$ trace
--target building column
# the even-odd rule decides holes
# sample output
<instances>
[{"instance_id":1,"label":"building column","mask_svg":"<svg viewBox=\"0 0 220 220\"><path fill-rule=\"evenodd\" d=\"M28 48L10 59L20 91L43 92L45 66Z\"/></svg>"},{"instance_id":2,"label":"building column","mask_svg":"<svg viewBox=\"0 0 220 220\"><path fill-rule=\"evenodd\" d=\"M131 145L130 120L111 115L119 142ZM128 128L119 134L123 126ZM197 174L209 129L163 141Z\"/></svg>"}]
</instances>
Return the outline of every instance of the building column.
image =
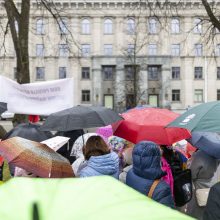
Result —
<instances>
[{"instance_id":1,"label":"building column","mask_svg":"<svg viewBox=\"0 0 220 220\"><path fill-rule=\"evenodd\" d=\"M116 111L120 112L122 109L122 112L125 108L126 102L125 82L125 78L124 69L122 65L118 66L116 66L115 85L114 83L115 91L114 103Z\"/></svg>"},{"instance_id":2,"label":"building column","mask_svg":"<svg viewBox=\"0 0 220 220\"><path fill-rule=\"evenodd\" d=\"M139 76L139 83L138 81L139 87L139 91L140 101L143 101L147 103L148 99L148 74L147 69L140 69Z\"/></svg>"},{"instance_id":3,"label":"building column","mask_svg":"<svg viewBox=\"0 0 220 220\"><path fill-rule=\"evenodd\" d=\"M161 84L160 97L160 104L162 108L170 108L171 104L171 97L170 82L171 78L170 80L170 71L171 71L170 67L166 66L162 66L161 77L161 82L162 86Z\"/></svg>"},{"instance_id":4,"label":"building column","mask_svg":"<svg viewBox=\"0 0 220 220\"><path fill-rule=\"evenodd\" d=\"M103 104L102 99L103 101L102 84L102 78L101 69L93 69L93 73L92 71L93 77L93 94L91 95L92 97L92 102L95 106L96 105L102 106Z\"/></svg>"}]
</instances>

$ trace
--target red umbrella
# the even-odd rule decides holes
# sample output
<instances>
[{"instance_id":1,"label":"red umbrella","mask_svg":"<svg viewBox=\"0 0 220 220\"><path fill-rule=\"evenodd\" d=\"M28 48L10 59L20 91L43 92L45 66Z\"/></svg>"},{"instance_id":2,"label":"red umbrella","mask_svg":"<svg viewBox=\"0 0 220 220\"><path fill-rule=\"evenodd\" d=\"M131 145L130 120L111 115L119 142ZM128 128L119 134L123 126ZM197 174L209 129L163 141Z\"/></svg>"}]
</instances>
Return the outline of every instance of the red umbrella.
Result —
<instances>
[{"instance_id":1,"label":"red umbrella","mask_svg":"<svg viewBox=\"0 0 220 220\"><path fill-rule=\"evenodd\" d=\"M112 125L114 131L114 135L118 136L134 143L138 143L139 141L146 140L152 141L158 144L163 145L170 145L180 140L185 139L191 137L191 135L188 130L180 128L166 128L165 126L167 125L179 116L179 114L173 112L166 109L152 108L146 108L142 109L134 109L122 114L123 120Z\"/></svg>"}]
</instances>

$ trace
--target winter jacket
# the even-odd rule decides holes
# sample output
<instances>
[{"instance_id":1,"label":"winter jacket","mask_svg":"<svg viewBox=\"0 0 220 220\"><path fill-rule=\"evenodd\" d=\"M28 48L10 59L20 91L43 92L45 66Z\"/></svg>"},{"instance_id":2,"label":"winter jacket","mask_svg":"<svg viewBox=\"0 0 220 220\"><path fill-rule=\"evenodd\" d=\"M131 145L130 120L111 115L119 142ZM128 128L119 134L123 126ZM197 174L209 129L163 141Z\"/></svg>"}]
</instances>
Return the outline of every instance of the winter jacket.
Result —
<instances>
[{"instance_id":1,"label":"winter jacket","mask_svg":"<svg viewBox=\"0 0 220 220\"><path fill-rule=\"evenodd\" d=\"M220 186L220 182L219 182L213 186L210 190L208 199L206 207L204 212L203 219L204 220L219 220L220 218Z\"/></svg>"},{"instance_id":2,"label":"winter jacket","mask_svg":"<svg viewBox=\"0 0 220 220\"><path fill-rule=\"evenodd\" d=\"M166 172L162 171L161 166L161 158L160 151L158 147L155 143L147 141L142 141L135 145L132 156L133 156L133 168L129 170L126 179L126 184L131 187L135 189L145 195L147 196L154 181L154 180L159 179L166 175ZM156 187L153 193L152 199L160 203L170 207L174 207L174 203L169 185L161 179L159 183Z\"/></svg>"},{"instance_id":3,"label":"winter jacket","mask_svg":"<svg viewBox=\"0 0 220 220\"><path fill-rule=\"evenodd\" d=\"M118 155L114 152L112 152L110 153L105 155L97 156L91 156L89 160L87 162L87 166L82 169L81 170L79 174L80 177L101 176L99 175L109 175L114 177L118 179L119 173L119 159Z\"/></svg>"},{"instance_id":4,"label":"winter jacket","mask_svg":"<svg viewBox=\"0 0 220 220\"><path fill-rule=\"evenodd\" d=\"M213 157L208 155L202 151L199 150L192 155L191 161L189 161L189 167L191 170L192 176L192 180L194 187L193 192L193 196L191 200L187 205L187 211L186 213L191 216L200 220L202 219L203 214L205 207L202 207L198 206L197 200L195 194L196 189L210 188L212 186L217 182L217 178L214 175L217 169L218 165L218 160Z\"/></svg>"}]
</instances>

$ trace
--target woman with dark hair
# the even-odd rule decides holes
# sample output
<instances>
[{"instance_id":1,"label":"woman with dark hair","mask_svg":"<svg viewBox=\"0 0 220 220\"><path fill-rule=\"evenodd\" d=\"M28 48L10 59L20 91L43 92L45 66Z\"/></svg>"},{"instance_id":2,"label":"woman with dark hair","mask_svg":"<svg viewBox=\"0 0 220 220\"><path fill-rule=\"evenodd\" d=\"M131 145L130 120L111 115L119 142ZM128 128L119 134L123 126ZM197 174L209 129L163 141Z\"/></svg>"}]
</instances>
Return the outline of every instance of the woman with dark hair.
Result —
<instances>
[{"instance_id":1,"label":"woman with dark hair","mask_svg":"<svg viewBox=\"0 0 220 220\"><path fill-rule=\"evenodd\" d=\"M103 139L99 136L91 136L87 141L85 146L83 148L83 152L86 162L87 162L85 167L80 171L79 176L82 177L96 176L105 175L109 175L118 178L119 174L119 160L118 156L115 152L111 152L110 148L108 146Z\"/></svg>"}]
</instances>

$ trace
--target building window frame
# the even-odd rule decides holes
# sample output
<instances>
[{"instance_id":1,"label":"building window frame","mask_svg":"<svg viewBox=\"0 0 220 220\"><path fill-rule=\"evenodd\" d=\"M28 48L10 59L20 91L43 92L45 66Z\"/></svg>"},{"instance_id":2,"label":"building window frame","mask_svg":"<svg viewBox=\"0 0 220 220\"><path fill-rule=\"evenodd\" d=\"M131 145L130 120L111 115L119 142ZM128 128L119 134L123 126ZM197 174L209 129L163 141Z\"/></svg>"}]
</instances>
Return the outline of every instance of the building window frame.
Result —
<instances>
[{"instance_id":1,"label":"building window frame","mask_svg":"<svg viewBox=\"0 0 220 220\"><path fill-rule=\"evenodd\" d=\"M127 19L127 34L130 35L134 35L135 33L136 26L135 22L135 18L131 17Z\"/></svg>"},{"instance_id":2,"label":"building window frame","mask_svg":"<svg viewBox=\"0 0 220 220\"><path fill-rule=\"evenodd\" d=\"M81 47L81 51L82 57L89 57L91 53L91 45L89 44L82 44Z\"/></svg>"},{"instance_id":3,"label":"building window frame","mask_svg":"<svg viewBox=\"0 0 220 220\"><path fill-rule=\"evenodd\" d=\"M86 18L84 18L81 23L81 33L87 35L91 34L91 24L90 19Z\"/></svg>"},{"instance_id":4,"label":"building window frame","mask_svg":"<svg viewBox=\"0 0 220 220\"><path fill-rule=\"evenodd\" d=\"M204 98L203 95L204 97L203 90L204 89L195 89L194 92L194 101L195 103L199 103L204 102Z\"/></svg>"},{"instance_id":5,"label":"building window frame","mask_svg":"<svg viewBox=\"0 0 220 220\"><path fill-rule=\"evenodd\" d=\"M179 34L180 32L180 19L178 18L172 18L171 21L171 33L174 34Z\"/></svg>"},{"instance_id":6,"label":"building window frame","mask_svg":"<svg viewBox=\"0 0 220 220\"><path fill-rule=\"evenodd\" d=\"M194 79L197 80L203 80L203 67L199 66L195 66L197 67L194 67Z\"/></svg>"},{"instance_id":7,"label":"building window frame","mask_svg":"<svg viewBox=\"0 0 220 220\"><path fill-rule=\"evenodd\" d=\"M111 44L104 44L104 55L107 56L112 56L113 54L113 45Z\"/></svg>"},{"instance_id":8,"label":"building window frame","mask_svg":"<svg viewBox=\"0 0 220 220\"><path fill-rule=\"evenodd\" d=\"M81 101L84 103L89 103L91 100L91 94L90 90L82 90L81 93Z\"/></svg>"},{"instance_id":9,"label":"building window frame","mask_svg":"<svg viewBox=\"0 0 220 220\"><path fill-rule=\"evenodd\" d=\"M150 17L148 20L148 33L151 34L157 34L157 33L158 29L157 31L158 26L157 28L158 24L158 20L154 17Z\"/></svg>"},{"instance_id":10,"label":"building window frame","mask_svg":"<svg viewBox=\"0 0 220 220\"><path fill-rule=\"evenodd\" d=\"M172 75L172 79L175 80L180 80L180 67L178 66L173 66L171 71Z\"/></svg>"},{"instance_id":11,"label":"building window frame","mask_svg":"<svg viewBox=\"0 0 220 220\"><path fill-rule=\"evenodd\" d=\"M67 78L67 68L62 66L63 67L59 67L59 79L63 79Z\"/></svg>"},{"instance_id":12,"label":"building window frame","mask_svg":"<svg viewBox=\"0 0 220 220\"><path fill-rule=\"evenodd\" d=\"M39 35L44 35L45 33L45 28L44 19L42 18L37 18L36 23L36 34Z\"/></svg>"},{"instance_id":13,"label":"building window frame","mask_svg":"<svg viewBox=\"0 0 220 220\"><path fill-rule=\"evenodd\" d=\"M61 35L67 35L68 33L68 18L64 17L60 18L58 22L59 23L58 27L59 25L59 30Z\"/></svg>"},{"instance_id":14,"label":"building window frame","mask_svg":"<svg viewBox=\"0 0 220 220\"><path fill-rule=\"evenodd\" d=\"M171 47L171 55L174 57L179 57L181 52L180 51L180 44L172 44Z\"/></svg>"},{"instance_id":15,"label":"building window frame","mask_svg":"<svg viewBox=\"0 0 220 220\"><path fill-rule=\"evenodd\" d=\"M181 100L181 93L180 89L172 89L172 102L180 102Z\"/></svg>"},{"instance_id":16,"label":"building window frame","mask_svg":"<svg viewBox=\"0 0 220 220\"><path fill-rule=\"evenodd\" d=\"M108 18L105 18L104 23L104 34L109 35L113 34L113 23L112 19Z\"/></svg>"},{"instance_id":17,"label":"building window frame","mask_svg":"<svg viewBox=\"0 0 220 220\"><path fill-rule=\"evenodd\" d=\"M153 43L152 43L148 45L148 55L151 56L156 56L157 54L157 44Z\"/></svg>"},{"instance_id":18,"label":"building window frame","mask_svg":"<svg viewBox=\"0 0 220 220\"><path fill-rule=\"evenodd\" d=\"M202 19L200 18L194 18L194 25L193 32L196 34L202 34Z\"/></svg>"},{"instance_id":19,"label":"building window frame","mask_svg":"<svg viewBox=\"0 0 220 220\"><path fill-rule=\"evenodd\" d=\"M45 80L45 67L36 67L36 81L41 81Z\"/></svg>"},{"instance_id":20,"label":"building window frame","mask_svg":"<svg viewBox=\"0 0 220 220\"><path fill-rule=\"evenodd\" d=\"M151 81L158 81L160 77L161 73L161 66L155 65L148 65L147 69L148 73L148 80Z\"/></svg>"},{"instance_id":21,"label":"building window frame","mask_svg":"<svg viewBox=\"0 0 220 220\"><path fill-rule=\"evenodd\" d=\"M114 78L116 70L114 65L103 65L102 68L102 72L103 80L106 81L112 81Z\"/></svg>"},{"instance_id":22,"label":"building window frame","mask_svg":"<svg viewBox=\"0 0 220 220\"><path fill-rule=\"evenodd\" d=\"M39 57L44 57L45 55L45 49L44 44L36 44L36 56Z\"/></svg>"},{"instance_id":23,"label":"building window frame","mask_svg":"<svg viewBox=\"0 0 220 220\"><path fill-rule=\"evenodd\" d=\"M69 48L67 44L59 44L59 57L68 57L69 55Z\"/></svg>"},{"instance_id":24,"label":"building window frame","mask_svg":"<svg viewBox=\"0 0 220 220\"><path fill-rule=\"evenodd\" d=\"M90 67L81 67L81 79L84 80L90 80Z\"/></svg>"},{"instance_id":25,"label":"building window frame","mask_svg":"<svg viewBox=\"0 0 220 220\"><path fill-rule=\"evenodd\" d=\"M196 57L200 57L203 56L203 45L202 44L198 44L198 43L194 45L195 55Z\"/></svg>"}]
</instances>

